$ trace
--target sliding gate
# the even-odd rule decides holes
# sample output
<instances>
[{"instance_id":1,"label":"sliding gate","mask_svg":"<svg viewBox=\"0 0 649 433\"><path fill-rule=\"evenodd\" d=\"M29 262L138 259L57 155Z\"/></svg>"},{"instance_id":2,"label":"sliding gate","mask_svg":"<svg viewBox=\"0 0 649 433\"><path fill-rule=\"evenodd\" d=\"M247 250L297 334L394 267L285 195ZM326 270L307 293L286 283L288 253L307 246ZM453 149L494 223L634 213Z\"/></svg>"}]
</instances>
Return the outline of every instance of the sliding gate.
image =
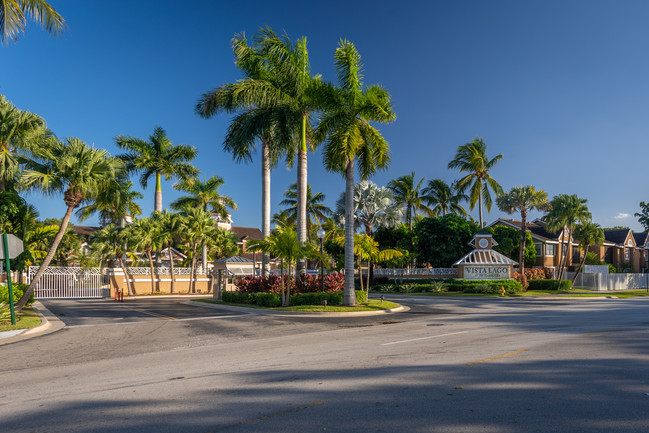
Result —
<instances>
[{"instance_id":1,"label":"sliding gate","mask_svg":"<svg viewBox=\"0 0 649 433\"><path fill-rule=\"evenodd\" d=\"M72 298L101 298L109 296L109 290L107 286L102 284L102 274L100 268L76 267L55 267L51 266L46 268L35 289L35 299ZM34 266L30 266L28 274L28 284L32 280L40 267Z\"/></svg>"}]
</instances>

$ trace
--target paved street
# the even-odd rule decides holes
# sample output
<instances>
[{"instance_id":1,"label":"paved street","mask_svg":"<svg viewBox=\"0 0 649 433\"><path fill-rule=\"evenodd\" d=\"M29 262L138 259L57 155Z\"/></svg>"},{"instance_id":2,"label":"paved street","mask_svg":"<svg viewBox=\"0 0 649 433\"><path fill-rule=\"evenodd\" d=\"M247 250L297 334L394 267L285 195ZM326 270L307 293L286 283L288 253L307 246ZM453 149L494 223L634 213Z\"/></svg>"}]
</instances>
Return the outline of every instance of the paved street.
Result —
<instances>
[{"instance_id":1,"label":"paved street","mask_svg":"<svg viewBox=\"0 0 649 433\"><path fill-rule=\"evenodd\" d=\"M292 317L251 314L183 305L177 300L133 300L122 304L111 301L49 301L44 304L69 325L60 332L0 347L0 431L15 432L531 432L646 432L649 426L649 300L639 298L594 300L576 299L546 300L399 296L392 298L412 308L408 312L370 317Z\"/></svg>"}]
</instances>

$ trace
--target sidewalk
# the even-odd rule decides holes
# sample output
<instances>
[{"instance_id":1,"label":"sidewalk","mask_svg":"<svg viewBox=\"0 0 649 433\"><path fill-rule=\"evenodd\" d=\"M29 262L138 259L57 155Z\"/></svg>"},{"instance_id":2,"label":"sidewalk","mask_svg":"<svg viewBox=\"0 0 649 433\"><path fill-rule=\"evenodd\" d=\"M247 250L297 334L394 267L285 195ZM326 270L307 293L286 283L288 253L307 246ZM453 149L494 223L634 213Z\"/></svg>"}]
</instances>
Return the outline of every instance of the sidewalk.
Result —
<instances>
[{"instance_id":1,"label":"sidewalk","mask_svg":"<svg viewBox=\"0 0 649 433\"><path fill-rule=\"evenodd\" d=\"M65 323L63 322L43 306L39 301L35 301L32 307L41 318L41 324L35 327L25 329L0 332L0 346L52 333L57 331L65 327Z\"/></svg>"}]
</instances>

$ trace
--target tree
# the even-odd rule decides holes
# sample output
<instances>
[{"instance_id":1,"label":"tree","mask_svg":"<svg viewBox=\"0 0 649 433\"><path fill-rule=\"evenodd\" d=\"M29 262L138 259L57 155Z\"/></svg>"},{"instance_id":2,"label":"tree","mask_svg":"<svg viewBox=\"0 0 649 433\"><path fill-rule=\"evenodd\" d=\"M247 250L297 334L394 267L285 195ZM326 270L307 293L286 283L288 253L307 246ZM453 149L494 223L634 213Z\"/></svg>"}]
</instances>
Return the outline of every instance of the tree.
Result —
<instances>
[{"instance_id":1,"label":"tree","mask_svg":"<svg viewBox=\"0 0 649 433\"><path fill-rule=\"evenodd\" d=\"M649 203L641 202L640 201L641 212L639 213L635 213L634 216L638 217L638 221L643 227L645 231L649 231Z\"/></svg>"},{"instance_id":2,"label":"tree","mask_svg":"<svg viewBox=\"0 0 649 433\"><path fill-rule=\"evenodd\" d=\"M170 288L170 293L175 293L175 268L173 248L175 242L181 235L181 218L179 214L170 213L166 210L163 212L154 212L152 218L159 230L155 232L156 239L154 241L155 244L160 246L161 249L167 248L168 250L170 262L170 275L171 279Z\"/></svg>"},{"instance_id":3,"label":"tree","mask_svg":"<svg viewBox=\"0 0 649 433\"><path fill-rule=\"evenodd\" d=\"M485 153L487 147L482 138L476 138L472 142L458 147L456 154L453 160L448 164L448 168L457 168L462 173L467 172L468 174L462 178L457 183L458 192L463 193L470 188L469 201L469 206L472 211L478 202L480 227L484 228L483 212L482 214L483 201L488 213L492 206L492 199L490 189L498 196L503 193L502 187L492 178L489 172L504 155L500 154L490 160Z\"/></svg>"},{"instance_id":4,"label":"tree","mask_svg":"<svg viewBox=\"0 0 649 433\"><path fill-rule=\"evenodd\" d=\"M221 195L217 190L226 182L219 176L214 176L202 182L196 177L182 180L174 185L174 189L188 193L191 195L180 197L171 204L172 209L181 210L186 209L191 207L200 208L206 211L209 209L212 213L217 215L222 219L227 220L230 214L228 209L237 209L237 205L231 197L225 195ZM203 242L202 249L202 261L203 271L206 272L207 268L207 247Z\"/></svg>"},{"instance_id":5,"label":"tree","mask_svg":"<svg viewBox=\"0 0 649 433\"><path fill-rule=\"evenodd\" d=\"M485 229L493 234L493 237L497 244L493 249L513 260L516 261L520 260L520 230L510 227L499 225ZM531 234L528 230L525 234L525 238L524 261L526 266L533 266L536 261L536 251Z\"/></svg>"},{"instance_id":6,"label":"tree","mask_svg":"<svg viewBox=\"0 0 649 433\"><path fill-rule=\"evenodd\" d=\"M25 154L52 135L46 127L45 121L38 115L17 108L2 95L0 95L0 191L5 191L8 185L13 185L19 173L21 164L26 163Z\"/></svg>"},{"instance_id":7,"label":"tree","mask_svg":"<svg viewBox=\"0 0 649 433\"><path fill-rule=\"evenodd\" d=\"M42 0L2 0L0 3L0 42L8 44L11 41L16 42L19 35L24 33L28 18L35 21L49 33L56 35L65 29L65 20L51 5Z\"/></svg>"},{"instance_id":8,"label":"tree","mask_svg":"<svg viewBox=\"0 0 649 433\"><path fill-rule=\"evenodd\" d=\"M354 217L354 230L362 227L369 236L374 237L375 229L379 227L397 227L404 213L403 208L398 205L394 200L392 192L386 187L379 188L374 182L364 180L355 184L353 189ZM344 191L336 203L336 211L335 215L337 219L341 224L345 224L345 215L346 195Z\"/></svg>"},{"instance_id":9,"label":"tree","mask_svg":"<svg viewBox=\"0 0 649 433\"><path fill-rule=\"evenodd\" d=\"M369 271L371 264L380 261L390 260L403 255L400 251L393 249L380 249L379 244L371 237L366 232L364 235L356 234L354 243L355 253L358 259L360 287L363 291L362 261L366 261L367 263L368 272L366 284L366 295L369 296L369 288L371 276ZM339 240L344 242L344 237Z\"/></svg>"},{"instance_id":10,"label":"tree","mask_svg":"<svg viewBox=\"0 0 649 433\"><path fill-rule=\"evenodd\" d=\"M133 247L136 251L145 253L149 263L151 279L151 293L156 293L157 274L154 267L153 257L152 255L153 251L159 251L161 246L158 233L161 229L159 223L151 218L144 218L135 220L125 228L126 233L133 245Z\"/></svg>"},{"instance_id":11,"label":"tree","mask_svg":"<svg viewBox=\"0 0 649 433\"><path fill-rule=\"evenodd\" d=\"M121 135L115 136L115 141L119 148L129 152L117 157L125 161L128 172L140 173L140 184L145 189L151 176L155 176L156 184L155 188L154 211L162 212L162 200L161 179L163 175L167 181L173 178L185 179L198 174L198 170L190 163L197 155L196 149L192 146L180 144L175 146L169 139L165 130L157 126L148 141L138 138Z\"/></svg>"},{"instance_id":12,"label":"tree","mask_svg":"<svg viewBox=\"0 0 649 433\"><path fill-rule=\"evenodd\" d=\"M92 246L98 253L107 257L112 257L116 259L123 273L126 284L128 295L136 295L136 290L125 265L123 258L127 252L127 248L130 243L130 238L127 231L115 224L110 224L92 234Z\"/></svg>"},{"instance_id":13,"label":"tree","mask_svg":"<svg viewBox=\"0 0 649 433\"><path fill-rule=\"evenodd\" d=\"M342 173L346 179L345 230L345 276L344 305L356 305L354 287L354 173L356 160L358 160L358 169L362 179L366 179L378 169L386 169L390 161L389 144L378 131L369 122L389 123L397 117L392 111L389 93L379 86L374 85L364 88L362 78L362 68L361 57L351 42L342 39L334 54L335 64L338 74L338 87L329 94L327 100L327 108L321 118L315 133L316 142L327 140L323 154L324 164L328 171Z\"/></svg>"},{"instance_id":14,"label":"tree","mask_svg":"<svg viewBox=\"0 0 649 433\"><path fill-rule=\"evenodd\" d=\"M467 211L458 203L469 200L467 195L458 191L456 182L450 186L440 178L433 180L429 180L426 188L422 190L423 199L431 209L431 213L437 216L443 216L448 213L452 213L461 216L467 216Z\"/></svg>"},{"instance_id":15,"label":"tree","mask_svg":"<svg viewBox=\"0 0 649 433\"><path fill-rule=\"evenodd\" d=\"M142 214L141 207L134 201L143 198L141 193L132 190L133 182L127 179L125 174L109 181L102 185L96 199L91 203L78 209L76 214L80 221L84 221L94 214L99 212L99 218L102 225L113 224L124 227L128 216L134 218Z\"/></svg>"},{"instance_id":16,"label":"tree","mask_svg":"<svg viewBox=\"0 0 649 433\"><path fill-rule=\"evenodd\" d=\"M605 239L603 231L598 224L587 221L576 226L574 230L573 237L576 242L578 242L583 252L583 256L578 268L571 282L571 288L574 284L579 273L582 269L587 257L589 247L596 245L602 245Z\"/></svg>"},{"instance_id":17,"label":"tree","mask_svg":"<svg viewBox=\"0 0 649 433\"><path fill-rule=\"evenodd\" d=\"M198 245L208 241L216 236L216 228L210 212L199 208L191 208L184 210L181 222L181 232L184 240L189 246L191 252L190 289L191 293L195 293L195 285L196 253Z\"/></svg>"},{"instance_id":18,"label":"tree","mask_svg":"<svg viewBox=\"0 0 649 433\"><path fill-rule=\"evenodd\" d=\"M311 232L314 226L322 224L319 221L325 221L327 217L331 215L332 211L328 207L322 203L325 199L325 195L320 192L312 193L310 185L307 185L306 201L307 223L307 237L309 242L311 242ZM285 211L290 221L297 222L298 206L298 197L297 184L294 182L284 194L285 199L280 202L280 206L289 206Z\"/></svg>"},{"instance_id":19,"label":"tree","mask_svg":"<svg viewBox=\"0 0 649 433\"><path fill-rule=\"evenodd\" d=\"M20 181L25 188L38 190L47 195L54 195L62 192L67 209L60 226L48 253L39 269L16 306L17 311L22 309L32 294L43 273L51 261L66 230L73 211L83 202L95 198L103 184L118 176L123 169L123 165L120 161L110 157L106 151L89 147L86 143L76 138L69 138L64 142L56 140L51 142L49 146L37 147L32 150L36 160L30 163L30 168L23 172Z\"/></svg>"},{"instance_id":20,"label":"tree","mask_svg":"<svg viewBox=\"0 0 649 433\"><path fill-rule=\"evenodd\" d=\"M527 213L532 210L547 211L550 209L546 191L541 190L537 190L531 185L520 187L513 187L509 192L498 197L496 201L498 208L509 215L515 212L520 212L521 218L521 223L519 247L519 272L524 278L526 239L527 225L526 227Z\"/></svg>"},{"instance_id":21,"label":"tree","mask_svg":"<svg viewBox=\"0 0 649 433\"><path fill-rule=\"evenodd\" d=\"M472 250L468 244L479 229L475 223L453 214L448 214L444 216L425 218L415 226L414 233L417 238L416 249L420 262L435 268L450 268L453 263Z\"/></svg>"},{"instance_id":22,"label":"tree","mask_svg":"<svg viewBox=\"0 0 649 433\"><path fill-rule=\"evenodd\" d=\"M421 191L421 185L424 180L423 176L419 181L415 187L415 173L414 171L409 175L404 175L388 183L388 187L393 193L395 201L406 209L405 216L405 222L412 231L413 224L412 220L413 216L417 216L417 210L423 211L426 215L431 216L432 212L430 208L424 204L425 199Z\"/></svg>"},{"instance_id":23,"label":"tree","mask_svg":"<svg viewBox=\"0 0 649 433\"><path fill-rule=\"evenodd\" d=\"M545 228L550 232L555 233L565 229L563 240L561 244L561 257L559 271L557 278L561 280L563 276L564 269L568 253L566 246L566 251L563 250L563 241L570 245L573 232L578 223L584 223L590 221L592 217L586 205L587 200L580 198L576 195L561 194L553 198L551 202L551 209L544 218L547 223Z\"/></svg>"}]
</instances>

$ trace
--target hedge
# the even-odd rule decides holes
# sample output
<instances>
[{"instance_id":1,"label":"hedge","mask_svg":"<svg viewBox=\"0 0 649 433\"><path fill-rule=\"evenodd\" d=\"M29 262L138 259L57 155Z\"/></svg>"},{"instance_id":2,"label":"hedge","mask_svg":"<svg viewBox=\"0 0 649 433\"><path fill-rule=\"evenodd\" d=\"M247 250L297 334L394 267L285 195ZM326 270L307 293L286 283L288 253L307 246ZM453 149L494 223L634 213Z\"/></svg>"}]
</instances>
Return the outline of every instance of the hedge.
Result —
<instances>
[{"instance_id":1,"label":"hedge","mask_svg":"<svg viewBox=\"0 0 649 433\"><path fill-rule=\"evenodd\" d=\"M372 286L371 289L378 292L393 291L404 293L417 293L446 291L453 292L476 293L489 293L500 294L500 287L504 287L507 294L512 294L520 292L523 290L521 283L515 280L474 280L452 279L429 279L427 280L416 280L409 280L408 282L383 285Z\"/></svg>"},{"instance_id":2,"label":"hedge","mask_svg":"<svg viewBox=\"0 0 649 433\"><path fill-rule=\"evenodd\" d=\"M226 291L222 293L223 302L257 305L269 308L281 307L281 295L274 293L264 293L260 292L252 293L246 293L234 291ZM321 305L323 300L327 300L327 305L341 305L343 300L343 291L335 292L323 292L298 294L290 296L290 305ZM366 294L362 291L356 291L356 299L359 304L366 302Z\"/></svg>"},{"instance_id":3,"label":"hedge","mask_svg":"<svg viewBox=\"0 0 649 433\"><path fill-rule=\"evenodd\" d=\"M559 284L558 280L542 279L536 280L528 280L529 285L528 290L556 290L560 289L565 291L570 289L571 285L571 281L567 280L561 280L561 284L559 289Z\"/></svg>"},{"instance_id":4,"label":"hedge","mask_svg":"<svg viewBox=\"0 0 649 433\"><path fill-rule=\"evenodd\" d=\"M24 292L28 287L28 285L23 283L12 283L12 288L14 303L15 304L19 301L22 296ZM4 285L0 285L0 303L4 303L9 305L9 301L8 286ZM29 306L34 302L34 295L33 292L26 305Z\"/></svg>"}]
</instances>

